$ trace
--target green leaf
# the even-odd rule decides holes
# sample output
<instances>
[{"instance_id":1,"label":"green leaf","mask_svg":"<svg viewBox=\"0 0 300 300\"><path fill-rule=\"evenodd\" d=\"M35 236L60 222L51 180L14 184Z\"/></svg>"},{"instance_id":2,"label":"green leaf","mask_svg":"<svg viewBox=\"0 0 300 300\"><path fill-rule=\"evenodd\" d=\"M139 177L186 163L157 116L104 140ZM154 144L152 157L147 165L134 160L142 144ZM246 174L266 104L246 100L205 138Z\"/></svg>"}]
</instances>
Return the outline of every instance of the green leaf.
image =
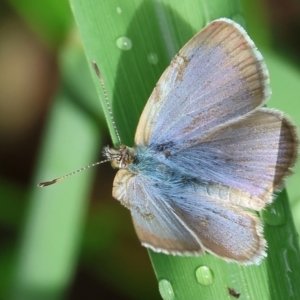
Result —
<instances>
[{"instance_id":1,"label":"green leaf","mask_svg":"<svg viewBox=\"0 0 300 300\"><path fill-rule=\"evenodd\" d=\"M220 17L227 17L235 20L245 26L245 21L241 13L241 9L238 1L170 1L129 1L125 3L117 1L75 0L70 0L74 15L82 38L88 61L95 60L99 66L105 81L113 112L120 135L123 143L132 146L136 126L142 110L159 77L170 62L172 58L183 45L187 41L208 22ZM283 196L278 201L283 202L285 218L284 224L279 224L275 227L285 227L290 237L290 244L285 244L286 249L291 249L286 252L275 243L270 242L269 257L259 266L242 266L232 263L227 263L222 260L207 254L201 257L175 257L157 253L149 252L159 283L160 291L165 299L231 299L229 288L241 294L241 299L282 299L282 295L300 297L300 289L295 277L286 272L297 273L299 269L299 250L298 245L295 241L296 233L294 229L288 206L287 198ZM94 78L113 140L114 144L118 142L99 82L94 73ZM288 264L279 264L274 275L274 260L284 261L284 254L288 256ZM276 230L269 230L266 225L266 238L271 242ZM271 205L270 210L275 209ZM274 206L276 211L276 202Z\"/></svg>"}]
</instances>

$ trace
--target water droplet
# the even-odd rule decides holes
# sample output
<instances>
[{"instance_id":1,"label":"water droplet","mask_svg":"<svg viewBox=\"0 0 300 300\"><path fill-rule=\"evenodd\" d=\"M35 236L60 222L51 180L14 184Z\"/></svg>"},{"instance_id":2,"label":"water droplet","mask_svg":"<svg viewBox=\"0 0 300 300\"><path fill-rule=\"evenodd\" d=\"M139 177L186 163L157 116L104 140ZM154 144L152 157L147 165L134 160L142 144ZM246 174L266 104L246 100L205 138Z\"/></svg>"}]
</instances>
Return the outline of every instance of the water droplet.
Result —
<instances>
[{"instance_id":1,"label":"water droplet","mask_svg":"<svg viewBox=\"0 0 300 300\"><path fill-rule=\"evenodd\" d=\"M298 260L298 251L292 251L287 249L283 249L283 256L281 257L281 261L283 258L283 269L280 261L278 265L281 269L281 271L285 271L284 274L286 289L287 287L288 291L287 299L291 299L294 298L295 294L295 289L296 285L294 283L295 278L293 274L295 270L295 264L294 262Z\"/></svg>"},{"instance_id":2,"label":"water droplet","mask_svg":"<svg viewBox=\"0 0 300 300\"><path fill-rule=\"evenodd\" d=\"M203 285L210 285L212 284L214 280L214 276L212 271L209 267L205 266L202 266L197 268L195 274L196 272L196 277L198 282Z\"/></svg>"},{"instance_id":3,"label":"water droplet","mask_svg":"<svg viewBox=\"0 0 300 300\"><path fill-rule=\"evenodd\" d=\"M175 296L172 285L171 284L168 280L164 279L163 279L159 281L159 291L163 300L174 300L175 298Z\"/></svg>"},{"instance_id":4,"label":"water droplet","mask_svg":"<svg viewBox=\"0 0 300 300\"><path fill-rule=\"evenodd\" d=\"M273 226L277 226L285 224L285 216L283 204L279 196L272 205L269 205L262 213L262 215L266 224Z\"/></svg>"},{"instance_id":5,"label":"water droplet","mask_svg":"<svg viewBox=\"0 0 300 300\"><path fill-rule=\"evenodd\" d=\"M158 62L158 57L156 53L150 52L152 53L149 53L147 57L149 62L149 63L153 64L157 64Z\"/></svg>"},{"instance_id":6,"label":"water droplet","mask_svg":"<svg viewBox=\"0 0 300 300\"><path fill-rule=\"evenodd\" d=\"M132 41L128 38L124 36L121 36L123 37L119 37L116 41L116 44L119 49L124 50L130 50L132 47Z\"/></svg>"},{"instance_id":7,"label":"water droplet","mask_svg":"<svg viewBox=\"0 0 300 300\"><path fill-rule=\"evenodd\" d=\"M122 9L119 7L117 7L116 10L118 14L121 14L122 13Z\"/></svg>"},{"instance_id":8,"label":"water droplet","mask_svg":"<svg viewBox=\"0 0 300 300\"><path fill-rule=\"evenodd\" d=\"M284 264L286 269L286 272L292 272L293 268L292 266L293 264L291 263L291 259L289 259L293 256L294 256L292 252L289 250L284 248L282 251Z\"/></svg>"}]
</instances>

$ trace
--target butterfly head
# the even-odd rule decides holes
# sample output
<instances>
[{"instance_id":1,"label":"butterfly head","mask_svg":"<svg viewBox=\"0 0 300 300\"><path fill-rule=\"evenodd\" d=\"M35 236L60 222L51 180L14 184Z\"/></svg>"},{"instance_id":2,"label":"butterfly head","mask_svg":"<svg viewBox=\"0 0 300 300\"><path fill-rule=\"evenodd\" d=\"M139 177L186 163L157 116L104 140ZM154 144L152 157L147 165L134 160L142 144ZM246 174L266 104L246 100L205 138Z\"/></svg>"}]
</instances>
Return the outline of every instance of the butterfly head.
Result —
<instances>
[{"instance_id":1,"label":"butterfly head","mask_svg":"<svg viewBox=\"0 0 300 300\"><path fill-rule=\"evenodd\" d=\"M130 148L124 145L121 145L117 148L111 148L108 146L104 147L103 153L106 158L111 161L111 163L112 167L118 169L127 168L129 164L133 163L135 152L133 148Z\"/></svg>"}]
</instances>

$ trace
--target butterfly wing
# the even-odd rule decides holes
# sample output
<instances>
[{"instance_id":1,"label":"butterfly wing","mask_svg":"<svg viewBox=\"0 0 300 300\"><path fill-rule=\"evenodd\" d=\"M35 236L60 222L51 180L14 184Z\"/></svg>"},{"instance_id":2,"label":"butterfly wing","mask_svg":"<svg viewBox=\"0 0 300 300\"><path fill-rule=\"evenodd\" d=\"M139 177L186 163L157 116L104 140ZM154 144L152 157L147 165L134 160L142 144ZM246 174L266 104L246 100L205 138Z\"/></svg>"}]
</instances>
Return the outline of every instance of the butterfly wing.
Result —
<instances>
[{"instance_id":1,"label":"butterfly wing","mask_svg":"<svg viewBox=\"0 0 300 300\"><path fill-rule=\"evenodd\" d=\"M176 254L200 254L204 252L199 243L193 234L173 211L168 202L164 199L159 189L155 187L154 183L140 175L135 175L126 169L122 169L117 172L113 186L113 197L119 200L125 206L130 209L135 229L138 236L143 245L151 248L156 251L160 252Z\"/></svg>"},{"instance_id":2,"label":"butterfly wing","mask_svg":"<svg viewBox=\"0 0 300 300\"><path fill-rule=\"evenodd\" d=\"M185 45L162 76L152 94L143 112L136 132L135 141L137 145L146 145L161 155L161 161L181 173L206 181L232 187L229 197L233 203L259 210L271 201L272 193L281 187L284 177L288 175L296 160L298 148L298 140L295 128L280 112L259 108L269 97L267 70L261 56L244 30L238 25L229 20L221 19L211 23Z\"/></svg>"},{"instance_id":3,"label":"butterfly wing","mask_svg":"<svg viewBox=\"0 0 300 300\"><path fill-rule=\"evenodd\" d=\"M242 27L227 19L220 19L211 23L188 42L175 57L158 82L145 107L140 119L135 136L135 145L163 144L170 141L177 143L191 138L191 136L203 137L210 131L220 125L245 115L263 104L269 96L270 91L267 86L268 76L266 67L260 54Z\"/></svg>"},{"instance_id":4,"label":"butterfly wing","mask_svg":"<svg viewBox=\"0 0 300 300\"><path fill-rule=\"evenodd\" d=\"M226 197L232 202L248 208L259 210L271 201L272 193L281 187L285 176L291 173L290 169L295 163L298 153L298 140L295 128L282 112L265 108L261 108L246 118L212 132L206 139L198 141L197 139L184 142L178 145L172 144L170 149L164 148L164 152L159 156L161 161L177 172L198 178L204 182L217 183L231 188ZM163 154L168 150L168 158Z\"/></svg>"},{"instance_id":5,"label":"butterfly wing","mask_svg":"<svg viewBox=\"0 0 300 300\"><path fill-rule=\"evenodd\" d=\"M194 190L189 190L184 192L184 200L173 194L174 211L201 242L202 247L207 251L224 259L230 261L236 261L243 264L259 264L262 259L266 256L265 250L266 246L266 242L262 235L262 227L258 218L250 212L246 211L239 207L225 202L210 196L205 188L201 187Z\"/></svg>"},{"instance_id":6,"label":"butterfly wing","mask_svg":"<svg viewBox=\"0 0 300 300\"><path fill-rule=\"evenodd\" d=\"M130 209L137 234L143 245L155 251L171 254L202 254L206 250L229 261L238 261L245 264L258 263L265 255L265 241L262 237L260 223L256 216L228 203L219 203L219 199L210 197L205 186L199 186L195 189L188 185L180 194L174 191L176 187L169 188L163 183L157 185L140 175L133 174L127 170L123 169L118 172L114 183L113 196L118 199Z\"/></svg>"}]
</instances>

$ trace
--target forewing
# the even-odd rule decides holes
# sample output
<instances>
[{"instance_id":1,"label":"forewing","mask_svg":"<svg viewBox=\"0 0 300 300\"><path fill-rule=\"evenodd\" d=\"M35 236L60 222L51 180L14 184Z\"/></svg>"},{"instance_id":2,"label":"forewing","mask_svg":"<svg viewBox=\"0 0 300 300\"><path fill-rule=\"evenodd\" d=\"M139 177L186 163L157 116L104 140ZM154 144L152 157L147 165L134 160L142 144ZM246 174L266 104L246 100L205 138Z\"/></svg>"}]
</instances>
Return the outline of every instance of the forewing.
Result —
<instances>
[{"instance_id":1,"label":"forewing","mask_svg":"<svg viewBox=\"0 0 300 300\"><path fill-rule=\"evenodd\" d=\"M155 188L154 183L146 179L139 175L135 175L126 169L120 169L116 175L113 186L113 196L120 201L125 206L130 209L135 229L138 236L143 245L152 249L155 251L174 254L200 254L204 251L193 234L173 211L169 201L162 194L160 188Z\"/></svg>"},{"instance_id":2,"label":"forewing","mask_svg":"<svg viewBox=\"0 0 300 300\"><path fill-rule=\"evenodd\" d=\"M140 119L136 133L135 142L138 145L162 144L171 141L178 143L183 140L187 140L192 136L204 137L213 129L226 122L239 118L260 106L269 98L268 81L268 73L262 57L242 27L227 19L220 19L211 23L188 42L175 57L158 82L145 107Z\"/></svg>"},{"instance_id":3,"label":"forewing","mask_svg":"<svg viewBox=\"0 0 300 300\"><path fill-rule=\"evenodd\" d=\"M264 207L266 203L271 201L272 193L282 187L284 178L291 173L291 169L294 165L298 154L298 140L295 126L280 112L271 109L261 108L245 118L215 131L203 141L196 143L197 139L178 145L173 145L169 152L168 158L161 154L161 158L167 165L181 174L185 174L199 179L204 182L215 184L225 185L234 191L231 202L236 203L236 195L238 194L242 197L240 205L258 210Z\"/></svg>"}]
</instances>

